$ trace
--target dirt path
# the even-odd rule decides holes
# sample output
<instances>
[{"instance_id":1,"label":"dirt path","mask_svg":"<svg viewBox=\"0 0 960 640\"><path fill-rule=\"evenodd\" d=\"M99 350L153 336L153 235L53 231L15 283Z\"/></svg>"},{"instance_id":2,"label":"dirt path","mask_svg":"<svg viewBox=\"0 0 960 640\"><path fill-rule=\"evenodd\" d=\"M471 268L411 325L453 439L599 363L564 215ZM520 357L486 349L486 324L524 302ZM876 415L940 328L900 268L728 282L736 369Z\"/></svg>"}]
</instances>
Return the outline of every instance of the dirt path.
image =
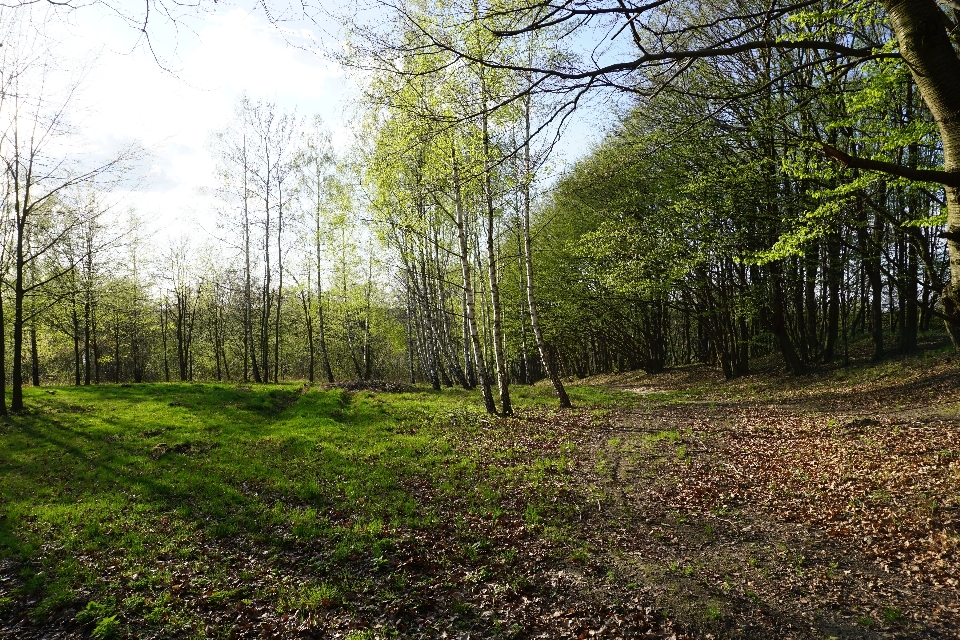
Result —
<instances>
[{"instance_id":1,"label":"dirt path","mask_svg":"<svg viewBox=\"0 0 960 640\"><path fill-rule=\"evenodd\" d=\"M688 627L693 637L768 638L960 638L960 554L960 420L956 417L960 377L949 363L866 380L808 380L808 385L731 383L682 374L644 386L631 380L619 386L638 395L636 405L613 413L583 446L584 485L594 482L602 489L590 541L621 583L632 584L649 600Z\"/></svg>"}]
</instances>

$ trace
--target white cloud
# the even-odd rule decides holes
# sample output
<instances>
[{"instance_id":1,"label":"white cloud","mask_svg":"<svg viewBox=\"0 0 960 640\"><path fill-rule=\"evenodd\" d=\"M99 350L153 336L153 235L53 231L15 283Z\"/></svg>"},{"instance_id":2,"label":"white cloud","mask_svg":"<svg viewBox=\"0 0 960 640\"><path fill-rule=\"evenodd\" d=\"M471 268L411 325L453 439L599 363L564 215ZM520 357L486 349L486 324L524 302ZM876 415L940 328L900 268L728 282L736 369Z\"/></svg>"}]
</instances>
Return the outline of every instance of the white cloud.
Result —
<instances>
[{"instance_id":1,"label":"white cloud","mask_svg":"<svg viewBox=\"0 0 960 640\"><path fill-rule=\"evenodd\" d=\"M211 132L224 126L232 118L235 101L240 93L274 101L282 108L307 116L318 112L334 132L334 140L341 143L347 139L341 115L348 82L337 66L312 52L312 31L298 28L281 31L260 16L236 8L193 19L176 33L169 25L162 25L154 32L153 43L159 63L144 46L136 46L137 34L124 22L108 15L78 12L70 24L63 25L61 40L71 59L80 61L99 51L95 64L84 82L76 120L99 157L138 140L152 152L142 168L146 180L140 191L124 198L148 220L155 220L163 228L180 227L185 220L199 222L205 227L212 227L215 203L208 194L215 185L215 163L206 146ZM163 70L166 63L174 72Z\"/></svg>"},{"instance_id":2,"label":"white cloud","mask_svg":"<svg viewBox=\"0 0 960 640\"><path fill-rule=\"evenodd\" d=\"M166 236L195 231L195 224L212 231L217 203L213 198L215 160L206 148L211 132L226 125L233 116L234 103L240 93L277 102L280 107L309 117L318 112L332 132L334 145L342 149L351 142L351 131L344 113L345 101L354 86L346 73L312 51L314 31L309 26L286 24L282 31L258 14L234 8L187 18L179 26L156 21L151 24L151 42L156 59L130 24L109 13L98 13L95 6L67 14L67 21L57 27L67 57L82 66L82 60L97 57L84 83L76 119L86 134L87 157L103 158L137 140L151 151L140 167L145 181L137 190L123 195L124 207L132 206ZM567 152L554 158L557 167L585 152L599 133L597 110L591 108L571 119L562 147Z\"/></svg>"}]
</instances>

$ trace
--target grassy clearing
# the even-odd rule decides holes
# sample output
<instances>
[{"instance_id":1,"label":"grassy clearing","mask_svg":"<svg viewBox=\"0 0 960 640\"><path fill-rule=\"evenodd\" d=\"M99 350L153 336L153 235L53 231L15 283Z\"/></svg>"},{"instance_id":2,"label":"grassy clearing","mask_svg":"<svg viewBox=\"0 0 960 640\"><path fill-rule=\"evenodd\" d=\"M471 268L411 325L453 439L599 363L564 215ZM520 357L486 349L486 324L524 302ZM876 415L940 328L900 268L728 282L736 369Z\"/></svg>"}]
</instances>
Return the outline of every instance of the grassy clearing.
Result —
<instances>
[{"instance_id":1,"label":"grassy clearing","mask_svg":"<svg viewBox=\"0 0 960 640\"><path fill-rule=\"evenodd\" d=\"M504 527L518 529L520 540L540 535L566 540L560 522L543 523L546 507L560 489L546 480L570 463L558 425L544 419L525 444L491 442L490 437L505 427L483 416L476 394L454 390L397 394L314 390L292 385L247 387L206 384L156 384L26 390L29 413L0 422L0 495L1 619L22 629L82 629L98 638L159 636L222 637L261 633L266 619L277 633L366 633L376 617L394 606L398 615L380 622L380 635L412 633L422 615L408 597L427 582L474 586L490 583L494 565L503 585L525 588L523 571L510 572L519 548L492 542ZM515 633L467 601L455 605L459 627L505 636ZM571 388L575 403L595 408L582 413L586 425L620 394L597 388ZM515 390L516 405L543 418L551 399L546 388L528 387Z\"/></svg>"},{"instance_id":2,"label":"grassy clearing","mask_svg":"<svg viewBox=\"0 0 960 640\"><path fill-rule=\"evenodd\" d=\"M959 372L950 353L936 353L792 378L760 375L725 382L715 370L687 368L653 376L608 376L599 386L570 388L578 410L555 412L548 387L516 387L517 418L491 419L483 414L477 395L456 390L397 393L350 392L287 386L151 385L27 390L31 412L0 423L0 635L21 638L410 638L631 637L804 638L948 637L960 624L956 577L960 559Z\"/></svg>"}]
</instances>

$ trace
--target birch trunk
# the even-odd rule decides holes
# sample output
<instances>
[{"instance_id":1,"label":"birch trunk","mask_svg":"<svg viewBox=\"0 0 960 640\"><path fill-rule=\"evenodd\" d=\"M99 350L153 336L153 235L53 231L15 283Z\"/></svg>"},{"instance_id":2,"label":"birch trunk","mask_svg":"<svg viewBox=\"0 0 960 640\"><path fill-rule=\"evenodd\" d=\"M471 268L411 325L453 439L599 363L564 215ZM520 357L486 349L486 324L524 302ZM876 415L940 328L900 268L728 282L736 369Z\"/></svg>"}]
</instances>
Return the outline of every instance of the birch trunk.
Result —
<instances>
[{"instance_id":1,"label":"birch trunk","mask_svg":"<svg viewBox=\"0 0 960 640\"><path fill-rule=\"evenodd\" d=\"M526 175L523 182L523 241L526 282L527 303L531 322L531 326L544 369L553 386L561 408L571 408L572 405L557 371L551 360L547 346L542 334L535 295L532 255L532 243L530 229L530 194L529 177L531 173L531 164L529 144L530 136L530 106L529 96L525 102L525 115L526 141L524 145L524 160Z\"/></svg>"},{"instance_id":2,"label":"birch trunk","mask_svg":"<svg viewBox=\"0 0 960 640\"><path fill-rule=\"evenodd\" d=\"M487 113L485 109L482 118L482 129L484 152L484 192L486 208L486 244L491 307L492 309L494 356L502 414L511 416L513 412L509 391L509 381L507 375L504 347L502 310L500 298L495 239L494 208L492 186L492 165L490 161L490 142Z\"/></svg>"},{"instance_id":3,"label":"birch trunk","mask_svg":"<svg viewBox=\"0 0 960 640\"><path fill-rule=\"evenodd\" d=\"M455 152L452 153L452 168L456 215L456 222L464 287L465 303L465 314L474 354L474 359L481 388L486 411L491 414L496 414L496 407L492 393L490 380L486 368L476 320L475 307L475 299L470 261L470 251L466 233L464 209L460 189L458 165Z\"/></svg>"}]
</instances>

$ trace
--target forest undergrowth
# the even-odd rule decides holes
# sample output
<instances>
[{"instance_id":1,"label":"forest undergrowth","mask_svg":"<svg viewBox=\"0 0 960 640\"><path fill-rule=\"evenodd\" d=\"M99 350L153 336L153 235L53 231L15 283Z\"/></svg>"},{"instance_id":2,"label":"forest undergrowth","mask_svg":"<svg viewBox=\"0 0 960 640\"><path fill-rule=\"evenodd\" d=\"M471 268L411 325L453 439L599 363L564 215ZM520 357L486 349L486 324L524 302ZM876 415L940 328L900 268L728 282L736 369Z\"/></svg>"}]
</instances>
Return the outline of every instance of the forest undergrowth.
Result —
<instances>
[{"instance_id":1,"label":"forest undergrowth","mask_svg":"<svg viewBox=\"0 0 960 640\"><path fill-rule=\"evenodd\" d=\"M726 382L714 369L693 366L653 376L638 374L596 377L571 388L575 410L555 411L547 387L516 387L517 416L488 418L477 395L460 391L314 389L298 385L251 386L167 384L28 389L31 412L6 419L0 427L0 636L15 638L480 638L951 638L960 626L957 581L960 570L960 370L955 357L944 351L797 377L761 374Z\"/></svg>"}]
</instances>

